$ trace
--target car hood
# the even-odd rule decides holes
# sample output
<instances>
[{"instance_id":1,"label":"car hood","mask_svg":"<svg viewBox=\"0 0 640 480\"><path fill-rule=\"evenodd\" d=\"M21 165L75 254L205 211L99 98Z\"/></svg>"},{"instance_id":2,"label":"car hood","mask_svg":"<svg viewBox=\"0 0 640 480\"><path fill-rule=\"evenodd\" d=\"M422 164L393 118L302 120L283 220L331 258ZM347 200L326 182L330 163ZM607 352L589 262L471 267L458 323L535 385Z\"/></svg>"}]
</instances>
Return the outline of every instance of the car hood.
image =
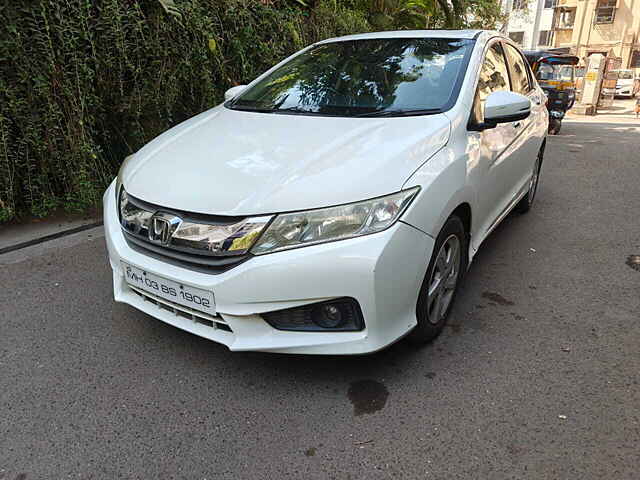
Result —
<instances>
[{"instance_id":1,"label":"car hood","mask_svg":"<svg viewBox=\"0 0 640 480\"><path fill-rule=\"evenodd\" d=\"M174 127L147 144L126 163L121 172L122 183L130 194L151 203L178 210L219 215L251 215L317 208L362 200L399 191L410 175L446 143L450 128L449 120L444 114L410 117L376 118L347 118L247 112L232 110L219 106Z\"/></svg>"}]
</instances>

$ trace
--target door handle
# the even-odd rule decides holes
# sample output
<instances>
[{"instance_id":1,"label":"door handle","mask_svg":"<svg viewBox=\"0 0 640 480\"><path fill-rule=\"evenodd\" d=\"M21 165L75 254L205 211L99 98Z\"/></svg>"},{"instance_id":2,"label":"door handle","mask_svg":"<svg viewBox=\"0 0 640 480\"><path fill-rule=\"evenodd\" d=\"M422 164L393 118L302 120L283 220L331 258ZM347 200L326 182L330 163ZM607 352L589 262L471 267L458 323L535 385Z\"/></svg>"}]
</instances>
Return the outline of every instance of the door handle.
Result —
<instances>
[{"instance_id":1,"label":"door handle","mask_svg":"<svg viewBox=\"0 0 640 480\"><path fill-rule=\"evenodd\" d=\"M515 128L519 128L522 125L520 121L519 121L513 124L514 129Z\"/></svg>"}]
</instances>

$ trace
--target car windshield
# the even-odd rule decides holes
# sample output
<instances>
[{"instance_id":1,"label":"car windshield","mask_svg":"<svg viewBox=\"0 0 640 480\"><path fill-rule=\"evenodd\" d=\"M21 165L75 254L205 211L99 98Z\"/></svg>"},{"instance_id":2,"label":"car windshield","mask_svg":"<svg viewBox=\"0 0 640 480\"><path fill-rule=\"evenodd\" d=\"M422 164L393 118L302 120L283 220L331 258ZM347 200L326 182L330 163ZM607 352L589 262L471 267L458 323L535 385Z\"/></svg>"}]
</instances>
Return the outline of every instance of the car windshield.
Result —
<instances>
[{"instance_id":1,"label":"car windshield","mask_svg":"<svg viewBox=\"0 0 640 480\"><path fill-rule=\"evenodd\" d=\"M540 63L536 76L538 80L552 80L573 81L573 77L574 67L571 65Z\"/></svg>"},{"instance_id":2,"label":"car windshield","mask_svg":"<svg viewBox=\"0 0 640 480\"><path fill-rule=\"evenodd\" d=\"M472 49L473 40L430 38L393 38L342 41L317 45L295 57L271 73L227 104L227 108L275 113L279 112L336 116L425 114L441 112L452 104L457 96L456 80L462 77L465 54Z\"/></svg>"}]
</instances>

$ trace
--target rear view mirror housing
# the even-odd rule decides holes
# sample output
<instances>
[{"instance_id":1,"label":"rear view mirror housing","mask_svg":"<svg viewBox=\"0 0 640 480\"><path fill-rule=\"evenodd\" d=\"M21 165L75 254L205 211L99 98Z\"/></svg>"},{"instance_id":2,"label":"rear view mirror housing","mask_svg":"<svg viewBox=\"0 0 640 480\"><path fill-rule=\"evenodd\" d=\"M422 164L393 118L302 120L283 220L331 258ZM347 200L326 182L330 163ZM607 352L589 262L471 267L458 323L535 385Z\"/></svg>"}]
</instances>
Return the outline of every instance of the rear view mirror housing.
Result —
<instances>
[{"instance_id":1,"label":"rear view mirror housing","mask_svg":"<svg viewBox=\"0 0 640 480\"><path fill-rule=\"evenodd\" d=\"M238 85L233 87L232 87L227 90L224 95L225 101L231 100L232 99L237 96L243 91L246 89L246 85Z\"/></svg>"},{"instance_id":2,"label":"rear view mirror housing","mask_svg":"<svg viewBox=\"0 0 640 480\"><path fill-rule=\"evenodd\" d=\"M531 112L531 102L528 97L520 94L508 91L497 91L490 94L486 99L484 109L484 118L482 123L476 126L472 129L479 131L491 128L495 128L498 124L514 122L528 118Z\"/></svg>"}]
</instances>

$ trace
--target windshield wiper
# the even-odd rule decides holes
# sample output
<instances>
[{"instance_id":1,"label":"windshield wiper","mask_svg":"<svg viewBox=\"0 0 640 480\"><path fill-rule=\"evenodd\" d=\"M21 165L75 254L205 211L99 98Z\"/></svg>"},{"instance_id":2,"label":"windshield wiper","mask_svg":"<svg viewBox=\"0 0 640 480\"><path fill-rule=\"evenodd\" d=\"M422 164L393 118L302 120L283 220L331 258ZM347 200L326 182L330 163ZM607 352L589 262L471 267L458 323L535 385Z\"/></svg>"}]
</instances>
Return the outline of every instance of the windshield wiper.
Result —
<instances>
[{"instance_id":1,"label":"windshield wiper","mask_svg":"<svg viewBox=\"0 0 640 480\"><path fill-rule=\"evenodd\" d=\"M434 108L432 109L393 109L385 110L387 109L373 111L360 114L356 115L358 117L381 117L404 116L414 116L441 113L441 109Z\"/></svg>"},{"instance_id":2,"label":"windshield wiper","mask_svg":"<svg viewBox=\"0 0 640 480\"><path fill-rule=\"evenodd\" d=\"M234 110L236 110L265 113L293 113L306 114L315 113L315 112L299 108L295 106L282 108L262 108L244 105L232 104L228 107Z\"/></svg>"},{"instance_id":3,"label":"windshield wiper","mask_svg":"<svg viewBox=\"0 0 640 480\"><path fill-rule=\"evenodd\" d=\"M248 111L253 112L270 113L274 110L273 109L267 108L259 108L243 105L234 104L230 104L227 108L229 108L233 110Z\"/></svg>"},{"instance_id":4,"label":"windshield wiper","mask_svg":"<svg viewBox=\"0 0 640 480\"><path fill-rule=\"evenodd\" d=\"M290 106L292 107L279 108L275 108L270 110L271 113L294 113L309 114L313 114L318 113L308 110L302 109L298 107L294 106Z\"/></svg>"}]
</instances>

